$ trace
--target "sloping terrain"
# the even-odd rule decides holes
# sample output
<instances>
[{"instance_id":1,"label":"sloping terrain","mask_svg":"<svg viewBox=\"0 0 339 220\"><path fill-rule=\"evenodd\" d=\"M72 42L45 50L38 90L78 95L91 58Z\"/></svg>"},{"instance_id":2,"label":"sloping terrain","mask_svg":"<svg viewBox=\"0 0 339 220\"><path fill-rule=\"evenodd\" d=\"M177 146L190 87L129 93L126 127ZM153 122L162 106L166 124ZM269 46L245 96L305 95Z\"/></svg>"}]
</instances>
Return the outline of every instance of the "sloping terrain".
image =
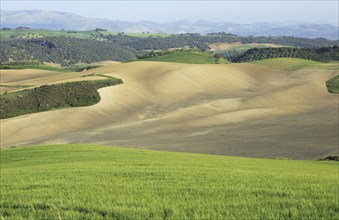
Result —
<instances>
[{"instance_id":1,"label":"sloping terrain","mask_svg":"<svg viewBox=\"0 0 339 220\"><path fill-rule=\"evenodd\" d=\"M321 68L321 66L291 70L284 70L255 64L201 65L155 62L148 61L119 64L108 64L95 70L96 74L104 74L122 79L124 84L117 86L100 89L101 101L95 106L68 109L25 115L10 119L1 120L1 147L6 148L11 146L44 143L91 143L174 151L180 151L258 157L282 157L304 159L311 159L337 153L338 133L338 96L327 92L325 82L336 74L336 69ZM49 80L41 79L44 84L52 82ZM63 81L59 75L58 81Z\"/></svg>"},{"instance_id":2,"label":"sloping terrain","mask_svg":"<svg viewBox=\"0 0 339 220\"><path fill-rule=\"evenodd\" d=\"M227 43L221 42L216 42L218 43L213 43L209 45L211 51L225 51L230 50L245 51L249 49L256 48L276 47L288 47L285 45L263 43L262 44L258 43L252 43L244 44L240 42Z\"/></svg>"},{"instance_id":3,"label":"sloping terrain","mask_svg":"<svg viewBox=\"0 0 339 220\"><path fill-rule=\"evenodd\" d=\"M244 62L248 62L252 61L269 59L276 58L297 58L316 61L323 62L335 62L339 61L339 46L330 46L332 47L310 48L293 48L289 47L271 48L273 47L267 48L252 48L241 54L232 58L231 61L237 63Z\"/></svg>"},{"instance_id":4,"label":"sloping terrain","mask_svg":"<svg viewBox=\"0 0 339 220\"><path fill-rule=\"evenodd\" d=\"M32 89L27 89L20 91L7 93L0 96L0 119L4 119L34 113L59 109L66 108L88 106L96 104L100 101L100 95L97 90L100 88L111 86L123 83L122 80L111 77L110 79L102 80L81 81L64 83L49 85L45 85Z\"/></svg>"},{"instance_id":5,"label":"sloping terrain","mask_svg":"<svg viewBox=\"0 0 339 220\"><path fill-rule=\"evenodd\" d=\"M57 63L63 66L71 66L80 63L92 63L107 60L126 61L134 58L139 53L131 47L106 41L99 41L91 39L86 39L63 37L41 37L43 38L13 39L1 40L0 61L4 63L15 61L19 62L25 60L36 60L42 62L53 63Z\"/></svg>"},{"instance_id":6,"label":"sloping terrain","mask_svg":"<svg viewBox=\"0 0 339 220\"><path fill-rule=\"evenodd\" d=\"M180 20L171 22L161 23L146 21L135 22L121 21L116 21L84 17L70 13L50 11L38 10L29 11L25 10L15 11L1 10L1 15L2 27L18 27L23 26L38 29L61 30L61 29L70 30L93 30L99 27L117 32L134 33L148 32L153 33L180 33L184 32L195 33L228 32L235 34L246 36L289 36L313 38L318 38L322 37L338 40L338 30L337 26L326 24L304 24L292 23L283 25L276 23L266 23L242 24L226 22L212 22L204 20L193 22L185 20Z\"/></svg>"},{"instance_id":7,"label":"sloping terrain","mask_svg":"<svg viewBox=\"0 0 339 220\"><path fill-rule=\"evenodd\" d=\"M106 146L88 145L52 145L48 146L19 147L1 152L1 170L0 187L1 191L0 210L0 217L7 220L30 219L190 219L325 219L337 219L338 201L338 163L331 161L297 161L231 157L182 153L149 151Z\"/></svg>"},{"instance_id":8,"label":"sloping terrain","mask_svg":"<svg viewBox=\"0 0 339 220\"><path fill-rule=\"evenodd\" d=\"M218 61L210 54L205 52L195 51L174 51L163 55L141 59L141 61L151 61L172 62L179 63L198 64L214 64Z\"/></svg>"},{"instance_id":9,"label":"sloping terrain","mask_svg":"<svg viewBox=\"0 0 339 220\"><path fill-rule=\"evenodd\" d=\"M16 91L39 86L47 84L52 84L68 82L87 80L93 80L104 79L103 77L95 74L90 74L96 71L92 70L81 72L76 72L68 73L52 71L41 70L31 69L27 69L19 70L1 70L0 85L0 93L11 91Z\"/></svg>"}]
</instances>

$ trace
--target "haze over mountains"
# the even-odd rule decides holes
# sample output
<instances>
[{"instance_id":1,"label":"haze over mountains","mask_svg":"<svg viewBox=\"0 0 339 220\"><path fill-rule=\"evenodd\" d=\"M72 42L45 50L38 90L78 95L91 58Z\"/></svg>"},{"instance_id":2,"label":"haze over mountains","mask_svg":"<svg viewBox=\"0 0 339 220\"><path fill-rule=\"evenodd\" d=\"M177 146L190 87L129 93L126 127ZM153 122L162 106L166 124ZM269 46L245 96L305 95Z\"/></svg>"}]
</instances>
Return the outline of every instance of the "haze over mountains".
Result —
<instances>
[{"instance_id":1,"label":"haze over mountains","mask_svg":"<svg viewBox=\"0 0 339 220\"><path fill-rule=\"evenodd\" d=\"M288 22L274 23L264 22L249 24L238 24L230 22L212 22L205 20L192 21L182 20L171 22L160 23L148 21L132 22L92 18L83 17L72 13L46 11L40 10L10 11L1 10L1 27L16 27L23 26L36 29L67 30L92 30L96 28L103 28L110 31L131 33L148 32L154 33L161 32L176 34L179 33L198 33L203 34L215 32L225 32L243 36L290 36L310 38L324 38L337 40L339 35L338 26L334 26L329 24L300 23L294 22Z\"/></svg>"}]
</instances>

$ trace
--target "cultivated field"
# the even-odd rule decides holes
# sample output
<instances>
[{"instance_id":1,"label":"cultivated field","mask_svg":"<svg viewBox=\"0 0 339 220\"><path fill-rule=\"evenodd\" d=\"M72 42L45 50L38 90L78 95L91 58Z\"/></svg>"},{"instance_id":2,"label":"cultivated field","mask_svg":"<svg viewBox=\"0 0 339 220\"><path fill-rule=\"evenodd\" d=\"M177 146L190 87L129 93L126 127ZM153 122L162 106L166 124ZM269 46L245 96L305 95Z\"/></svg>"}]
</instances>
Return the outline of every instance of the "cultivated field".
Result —
<instances>
[{"instance_id":1,"label":"cultivated field","mask_svg":"<svg viewBox=\"0 0 339 220\"><path fill-rule=\"evenodd\" d=\"M1 69L0 72L1 75L0 80L0 92L2 93L10 91L16 91L39 86L47 84L55 84L59 83L76 81L89 80L93 80L104 79L104 77L93 74L93 76L86 76L96 71L95 70L91 70L84 72L74 72L52 71L32 69L21 69L5 70Z\"/></svg>"},{"instance_id":2,"label":"cultivated field","mask_svg":"<svg viewBox=\"0 0 339 220\"><path fill-rule=\"evenodd\" d=\"M143 61L151 61L172 62L179 63L198 64L214 64L218 62L219 61L214 58L213 58L211 54L205 52L195 51L173 51L171 53L159 56L142 59L140 60Z\"/></svg>"},{"instance_id":3,"label":"cultivated field","mask_svg":"<svg viewBox=\"0 0 339 220\"><path fill-rule=\"evenodd\" d=\"M209 45L211 51L215 51L213 52L220 51L227 51L232 50L241 51L245 51L249 49L256 48L276 47L290 47L290 46L275 44L270 44L266 43L266 44L255 43L251 43L245 44L239 42L229 43L219 42L217 43L213 43Z\"/></svg>"},{"instance_id":4,"label":"cultivated field","mask_svg":"<svg viewBox=\"0 0 339 220\"><path fill-rule=\"evenodd\" d=\"M45 77L24 78L20 81L12 81L7 84L34 85L71 81L90 78L80 76L93 72L122 79L124 84L117 86L100 89L101 101L93 106L52 111L20 116L15 118L1 120L1 148L7 148L13 146L48 143L90 143L173 151L183 151L216 154L258 157L278 157L298 159L314 159L337 153L338 115L338 95L329 93L326 87L326 81L334 76L337 70L335 65L320 64L314 65L296 65L292 70L278 66L274 67L268 63L244 64L228 64L224 65L206 64L199 65L146 61L148 62L108 63L97 69L79 73L51 73ZM7 72L1 70L1 74L5 76ZM306 62L301 60L295 62Z\"/></svg>"},{"instance_id":5,"label":"cultivated field","mask_svg":"<svg viewBox=\"0 0 339 220\"><path fill-rule=\"evenodd\" d=\"M1 151L1 190L0 213L1 219L140 219L325 219L338 219L338 163L325 161L301 161L256 159L168 152L149 151L111 147L80 145L50 145L52 146L23 147Z\"/></svg>"}]
</instances>

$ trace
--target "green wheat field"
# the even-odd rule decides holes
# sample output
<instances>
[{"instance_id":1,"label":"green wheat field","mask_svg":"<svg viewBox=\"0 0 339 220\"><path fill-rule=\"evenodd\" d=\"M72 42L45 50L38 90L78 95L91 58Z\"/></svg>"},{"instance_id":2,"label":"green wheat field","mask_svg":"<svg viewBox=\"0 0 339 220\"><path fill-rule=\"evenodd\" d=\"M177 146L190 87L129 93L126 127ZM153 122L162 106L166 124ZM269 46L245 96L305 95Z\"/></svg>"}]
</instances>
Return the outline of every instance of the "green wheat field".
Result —
<instances>
[{"instance_id":1,"label":"green wheat field","mask_svg":"<svg viewBox=\"0 0 339 220\"><path fill-rule=\"evenodd\" d=\"M87 145L47 145L43 146L19 147L1 151L1 219L165 219L330 219L338 219L338 173L339 169L338 162L328 161L301 161L231 157L185 153L177 153L130 149L115 147Z\"/></svg>"}]
</instances>

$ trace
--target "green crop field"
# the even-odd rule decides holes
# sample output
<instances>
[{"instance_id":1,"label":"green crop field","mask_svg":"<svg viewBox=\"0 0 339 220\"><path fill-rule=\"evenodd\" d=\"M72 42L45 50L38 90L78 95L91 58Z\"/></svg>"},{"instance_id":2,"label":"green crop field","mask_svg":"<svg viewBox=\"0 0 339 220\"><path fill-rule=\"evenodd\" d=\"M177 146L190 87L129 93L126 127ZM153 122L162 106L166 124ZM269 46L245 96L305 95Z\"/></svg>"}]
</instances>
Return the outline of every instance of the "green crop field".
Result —
<instances>
[{"instance_id":1,"label":"green crop field","mask_svg":"<svg viewBox=\"0 0 339 220\"><path fill-rule=\"evenodd\" d=\"M163 219L327 219L338 219L338 163L330 161L300 161L244 158L194 154L150 151L103 146L83 145L51 145L47 146L19 147L1 151L1 219Z\"/></svg>"},{"instance_id":2,"label":"green crop field","mask_svg":"<svg viewBox=\"0 0 339 220\"><path fill-rule=\"evenodd\" d=\"M152 61L173 62L182 63L197 64L214 64L217 62L215 58L213 58L211 54L205 52L195 51L176 51L171 53L160 56L153 57L149 58L141 59L141 61Z\"/></svg>"},{"instance_id":3,"label":"green crop field","mask_svg":"<svg viewBox=\"0 0 339 220\"><path fill-rule=\"evenodd\" d=\"M274 58L270 59L266 59L257 61L253 61L249 63L267 66L269 67L282 69L287 70L295 70L305 68L310 68L331 69L337 69L338 65L338 62L333 62L325 63L309 60L297 58Z\"/></svg>"}]
</instances>

